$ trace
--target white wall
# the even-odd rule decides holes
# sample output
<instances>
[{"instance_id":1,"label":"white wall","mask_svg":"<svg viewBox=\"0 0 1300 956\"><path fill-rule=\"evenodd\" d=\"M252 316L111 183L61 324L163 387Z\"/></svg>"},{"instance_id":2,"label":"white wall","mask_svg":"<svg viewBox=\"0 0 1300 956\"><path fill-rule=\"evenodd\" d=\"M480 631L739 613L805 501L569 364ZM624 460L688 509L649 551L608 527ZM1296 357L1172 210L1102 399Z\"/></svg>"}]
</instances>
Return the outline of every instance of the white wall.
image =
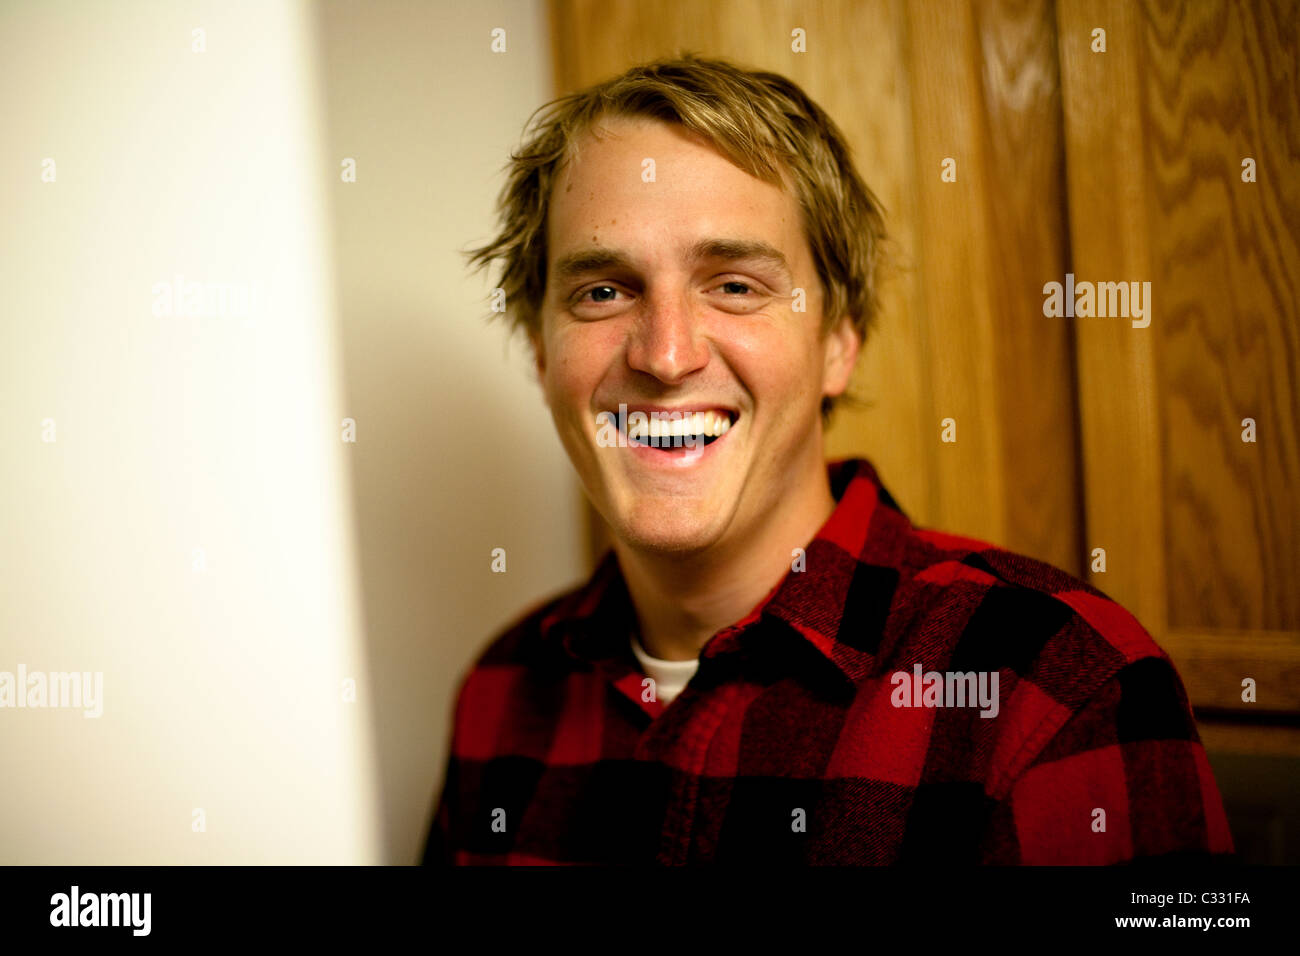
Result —
<instances>
[{"instance_id":1,"label":"white wall","mask_svg":"<svg viewBox=\"0 0 1300 956\"><path fill-rule=\"evenodd\" d=\"M0 381L3 513L0 538L0 669L103 671L103 714L95 720L73 710L0 708L0 863L375 862L382 857L371 712L342 700L341 681L355 678L364 696L375 692L363 648L341 419L339 360L321 151L321 109L312 24L302 3L93 3L41 1L0 6L0 106L6 145L0 156ZM155 287L176 277L256 288L261 302L252 315L167 313ZM206 53L192 51L192 29L206 29ZM46 157L56 160L56 182L40 181ZM206 833L192 829L194 808L205 813Z\"/></svg>"}]
</instances>

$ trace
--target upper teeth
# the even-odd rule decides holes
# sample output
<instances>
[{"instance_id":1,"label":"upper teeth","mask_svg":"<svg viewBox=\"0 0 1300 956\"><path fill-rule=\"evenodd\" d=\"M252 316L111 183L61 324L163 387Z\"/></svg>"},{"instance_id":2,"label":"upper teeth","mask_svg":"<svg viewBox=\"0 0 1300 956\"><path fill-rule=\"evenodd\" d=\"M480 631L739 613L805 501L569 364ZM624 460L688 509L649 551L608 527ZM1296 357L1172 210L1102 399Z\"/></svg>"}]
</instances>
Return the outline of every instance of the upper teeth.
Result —
<instances>
[{"instance_id":1,"label":"upper teeth","mask_svg":"<svg viewBox=\"0 0 1300 956\"><path fill-rule=\"evenodd\" d=\"M677 436L692 435L721 436L729 430L732 421L726 412L707 411L684 415L675 419L666 419L653 415L647 414L644 422L640 416L628 423L628 437L635 438Z\"/></svg>"}]
</instances>

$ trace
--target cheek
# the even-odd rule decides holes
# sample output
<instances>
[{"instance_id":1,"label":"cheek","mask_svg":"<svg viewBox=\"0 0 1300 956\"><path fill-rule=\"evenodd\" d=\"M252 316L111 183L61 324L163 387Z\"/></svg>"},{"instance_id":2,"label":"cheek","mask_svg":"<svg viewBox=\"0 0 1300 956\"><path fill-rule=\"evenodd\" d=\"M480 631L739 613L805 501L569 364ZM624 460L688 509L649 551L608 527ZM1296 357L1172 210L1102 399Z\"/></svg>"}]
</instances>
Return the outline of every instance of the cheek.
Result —
<instances>
[{"instance_id":1,"label":"cheek","mask_svg":"<svg viewBox=\"0 0 1300 956\"><path fill-rule=\"evenodd\" d=\"M573 326L556 335L550 346L549 363L546 374L548 394L566 404L586 405L590 400L592 393L611 367L618 354L619 338L595 324Z\"/></svg>"},{"instance_id":2,"label":"cheek","mask_svg":"<svg viewBox=\"0 0 1300 956\"><path fill-rule=\"evenodd\" d=\"M754 324L732 330L716 339L720 354L739 379L760 400L766 396L800 394L806 392L819 392L822 353L813 336L805 334L803 329L790 329L787 317L777 316L770 323Z\"/></svg>"}]
</instances>

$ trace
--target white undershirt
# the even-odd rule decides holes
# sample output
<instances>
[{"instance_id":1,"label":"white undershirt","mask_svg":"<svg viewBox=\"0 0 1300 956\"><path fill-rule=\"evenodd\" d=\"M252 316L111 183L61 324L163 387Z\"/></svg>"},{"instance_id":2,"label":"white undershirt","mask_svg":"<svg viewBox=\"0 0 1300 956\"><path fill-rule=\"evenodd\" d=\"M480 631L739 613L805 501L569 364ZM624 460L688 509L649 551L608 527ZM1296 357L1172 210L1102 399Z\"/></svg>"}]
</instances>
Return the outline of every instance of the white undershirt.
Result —
<instances>
[{"instance_id":1,"label":"white undershirt","mask_svg":"<svg viewBox=\"0 0 1300 956\"><path fill-rule=\"evenodd\" d=\"M680 693L697 671L700 663L698 658L682 661L671 661L659 659L649 655L640 644L634 634L631 639L632 650L647 676L654 680L656 698L666 706Z\"/></svg>"}]
</instances>

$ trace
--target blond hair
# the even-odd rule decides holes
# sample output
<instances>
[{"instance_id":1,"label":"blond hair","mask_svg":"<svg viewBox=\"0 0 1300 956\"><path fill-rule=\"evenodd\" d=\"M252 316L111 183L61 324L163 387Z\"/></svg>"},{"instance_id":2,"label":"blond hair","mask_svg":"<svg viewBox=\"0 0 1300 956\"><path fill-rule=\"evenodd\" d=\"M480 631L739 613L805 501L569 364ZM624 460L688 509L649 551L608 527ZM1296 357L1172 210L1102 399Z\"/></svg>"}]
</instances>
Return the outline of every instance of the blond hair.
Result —
<instances>
[{"instance_id":1,"label":"blond hair","mask_svg":"<svg viewBox=\"0 0 1300 956\"><path fill-rule=\"evenodd\" d=\"M725 61L688 54L635 67L611 80L559 98L536 111L528 123L523 144L511 154L507 181L498 200L499 232L488 244L468 252L470 264L478 268L500 263L498 285L505 293L508 317L514 326L533 334L540 332L540 312L546 289L548 206L553 187L566 163L573 158L579 138L605 117L644 117L677 124L703 138L738 167L764 182L791 189L803 212L805 233L823 290L823 334L847 315L864 342L878 312L877 281L886 237L882 206L854 169L846 139L828 115L793 82L777 74L743 69ZM834 401L826 399L822 410L828 412Z\"/></svg>"}]
</instances>

